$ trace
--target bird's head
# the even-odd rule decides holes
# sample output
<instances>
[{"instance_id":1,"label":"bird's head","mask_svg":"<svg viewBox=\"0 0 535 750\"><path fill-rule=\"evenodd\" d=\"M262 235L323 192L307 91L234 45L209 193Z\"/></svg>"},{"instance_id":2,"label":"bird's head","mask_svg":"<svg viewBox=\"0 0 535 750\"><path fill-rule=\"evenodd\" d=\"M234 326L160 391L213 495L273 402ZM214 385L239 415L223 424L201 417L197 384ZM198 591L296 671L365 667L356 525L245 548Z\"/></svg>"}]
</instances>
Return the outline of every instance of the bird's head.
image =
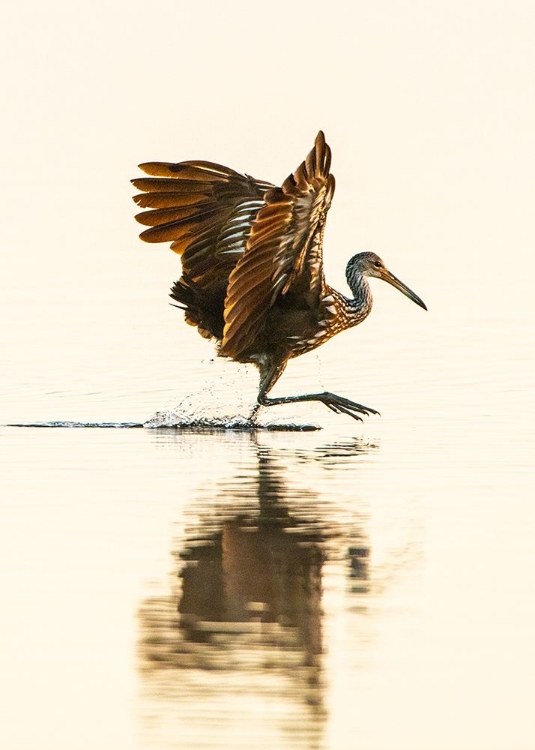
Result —
<instances>
[{"instance_id":1,"label":"bird's head","mask_svg":"<svg viewBox=\"0 0 535 750\"><path fill-rule=\"evenodd\" d=\"M353 289L355 285L361 277L374 277L382 279L393 286L422 308L427 310L425 303L409 288L388 270L380 257L376 254L372 252L361 252L352 257L349 261L346 268L346 276L349 286Z\"/></svg>"}]
</instances>

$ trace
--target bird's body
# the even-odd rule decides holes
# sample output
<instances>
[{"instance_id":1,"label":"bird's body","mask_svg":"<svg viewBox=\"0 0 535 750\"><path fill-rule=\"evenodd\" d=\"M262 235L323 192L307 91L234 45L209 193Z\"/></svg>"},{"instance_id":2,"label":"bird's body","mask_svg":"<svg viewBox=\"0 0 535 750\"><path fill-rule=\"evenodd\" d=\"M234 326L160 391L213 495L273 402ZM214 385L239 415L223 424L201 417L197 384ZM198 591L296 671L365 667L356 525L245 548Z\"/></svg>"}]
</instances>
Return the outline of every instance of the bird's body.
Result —
<instances>
[{"instance_id":1,"label":"bird's body","mask_svg":"<svg viewBox=\"0 0 535 750\"><path fill-rule=\"evenodd\" d=\"M334 191L334 178L330 173L330 149L320 131L307 158L280 188L210 162L192 161L175 164L155 162L139 165L151 177L132 180L133 184L143 192L133 198L141 207L151 209L135 216L139 222L149 226L140 236L148 242L172 241L171 248L182 256L182 277L172 287L171 296L185 311L186 322L197 327L202 336L219 341L219 355L240 362L254 363L260 370L259 405L319 400L335 411L346 413L358 419L374 410L330 393L311 394L268 399L267 394L282 373L288 360L316 348L338 333L361 322L371 311L372 299L366 276L373 275L388 281L425 309L424 303L386 269L375 253L357 253L348 263L346 274L353 297L349 299L328 285L324 279L322 250L325 221Z\"/></svg>"}]
</instances>

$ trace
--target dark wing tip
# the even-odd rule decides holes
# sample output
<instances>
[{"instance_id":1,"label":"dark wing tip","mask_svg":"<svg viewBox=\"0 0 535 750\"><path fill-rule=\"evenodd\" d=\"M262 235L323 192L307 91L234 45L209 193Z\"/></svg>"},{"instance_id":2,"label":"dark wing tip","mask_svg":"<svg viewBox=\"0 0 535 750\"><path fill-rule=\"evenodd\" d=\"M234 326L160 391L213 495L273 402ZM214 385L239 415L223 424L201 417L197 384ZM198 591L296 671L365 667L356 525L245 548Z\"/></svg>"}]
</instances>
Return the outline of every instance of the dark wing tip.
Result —
<instances>
[{"instance_id":1,"label":"dark wing tip","mask_svg":"<svg viewBox=\"0 0 535 750\"><path fill-rule=\"evenodd\" d=\"M181 163L161 162L146 162L138 165L139 169L140 169L147 174L154 177L172 177L173 175L181 170L182 165Z\"/></svg>"},{"instance_id":2,"label":"dark wing tip","mask_svg":"<svg viewBox=\"0 0 535 750\"><path fill-rule=\"evenodd\" d=\"M307 156L305 160L289 178L283 183L283 190L286 188L291 189L292 180L302 190L307 190L307 183L312 183L315 189L318 189L320 183L327 179L329 174L331 159L331 151L325 140L323 131L319 131L312 149Z\"/></svg>"}]
</instances>

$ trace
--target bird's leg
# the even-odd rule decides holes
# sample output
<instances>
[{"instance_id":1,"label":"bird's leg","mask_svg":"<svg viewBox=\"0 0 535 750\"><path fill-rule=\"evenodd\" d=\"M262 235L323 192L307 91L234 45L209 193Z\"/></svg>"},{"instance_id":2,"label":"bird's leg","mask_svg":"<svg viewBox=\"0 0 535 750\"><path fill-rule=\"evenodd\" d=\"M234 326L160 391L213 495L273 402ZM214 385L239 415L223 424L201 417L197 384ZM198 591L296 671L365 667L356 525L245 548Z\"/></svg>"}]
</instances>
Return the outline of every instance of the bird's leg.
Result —
<instances>
[{"instance_id":1,"label":"bird's leg","mask_svg":"<svg viewBox=\"0 0 535 750\"><path fill-rule=\"evenodd\" d=\"M261 400L261 394L265 395L271 389L282 374L287 364L287 359L277 364L272 364L260 366L260 383L257 401L251 413L250 418L251 422L255 423L257 414L261 407L269 404Z\"/></svg>"},{"instance_id":2,"label":"bird's leg","mask_svg":"<svg viewBox=\"0 0 535 750\"><path fill-rule=\"evenodd\" d=\"M252 425L256 427L256 419L258 412L261 408L261 404L257 402L254 406L251 412L249 419Z\"/></svg>"},{"instance_id":3,"label":"bird's leg","mask_svg":"<svg viewBox=\"0 0 535 750\"><path fill-rule=\"evenodd\" d=\"M310 401L319 401L336 413L343 413L357 420L363 421L361 415L379 414L379 412L371 408L332 393L325 391L326 392L283 397L268 397L267 394L283 372L286 362L282 365L274 365L261 374L261 378L259 392L257 397L258 405L263 406L270 406L291 403Z\"/></svg>"}]
</instances>

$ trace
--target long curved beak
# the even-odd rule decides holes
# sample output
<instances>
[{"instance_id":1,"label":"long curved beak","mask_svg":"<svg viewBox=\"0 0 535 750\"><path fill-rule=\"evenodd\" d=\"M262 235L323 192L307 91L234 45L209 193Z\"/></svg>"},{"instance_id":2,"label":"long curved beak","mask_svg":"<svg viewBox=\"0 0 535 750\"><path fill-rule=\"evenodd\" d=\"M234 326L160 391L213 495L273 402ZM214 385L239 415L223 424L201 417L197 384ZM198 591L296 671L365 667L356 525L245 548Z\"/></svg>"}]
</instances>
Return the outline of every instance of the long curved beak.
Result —
<instances>
[{"instance_id":1,"label":"long curved beak","mask_svg":"<svg viewBox=\"0 0 535 750\"><path fill-rule=\"evenodd\" d=\"M425 303L408 287L390 272L386 269L381 269L380 278L393 286L414 302L425 310L427 310Z\"/></svg>"}]
</instances>

